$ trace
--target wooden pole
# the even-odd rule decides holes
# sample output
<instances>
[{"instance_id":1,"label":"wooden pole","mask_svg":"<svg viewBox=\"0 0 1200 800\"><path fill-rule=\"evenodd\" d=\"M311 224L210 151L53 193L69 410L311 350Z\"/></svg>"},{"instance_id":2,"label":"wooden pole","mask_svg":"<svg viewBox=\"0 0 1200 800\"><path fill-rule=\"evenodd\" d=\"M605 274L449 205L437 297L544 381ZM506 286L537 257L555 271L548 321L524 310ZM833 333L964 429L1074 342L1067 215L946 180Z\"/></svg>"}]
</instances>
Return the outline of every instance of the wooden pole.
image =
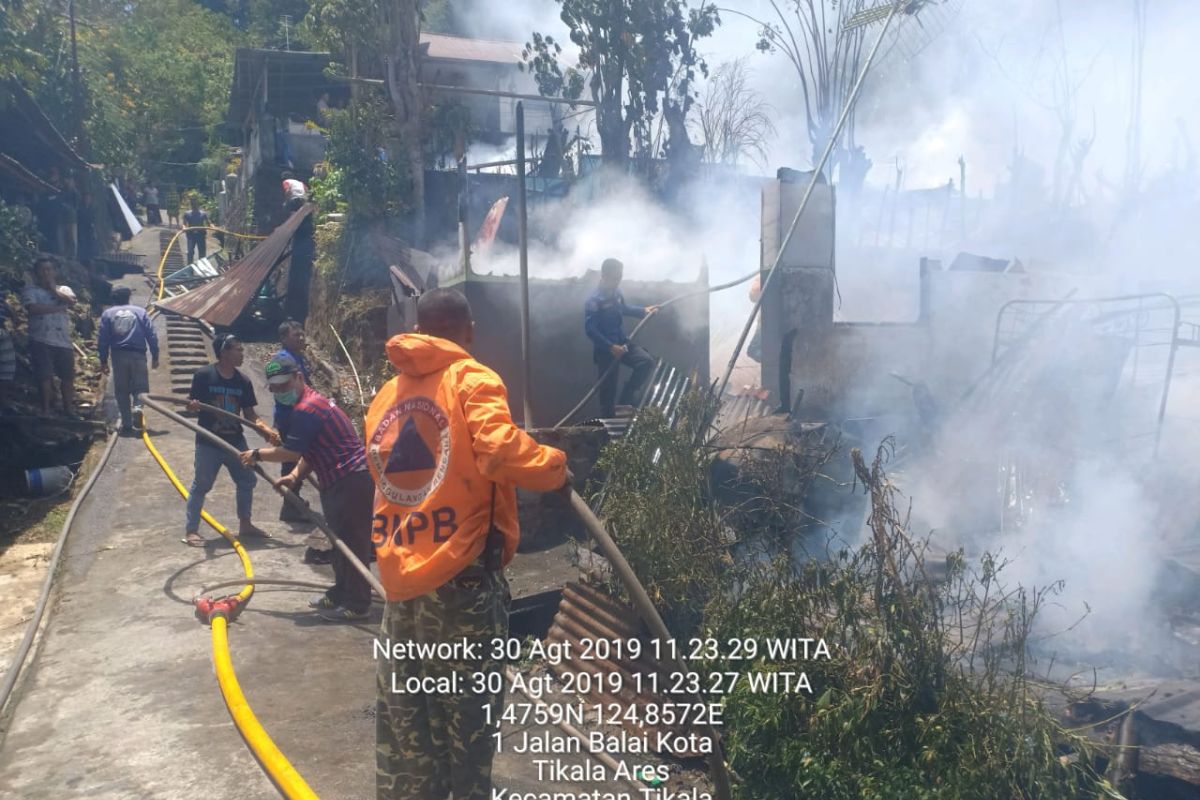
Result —
<instances>
[{"instance_id":1,"label":"wooden pole","mask_svg":"<svg viewBox=\"0 0 1200 800\"><path fill-rule=\"evenodd\" d=\"M458 183L458 232L460 252L460 267L463 275L467 276L470 271L470 248L468 240L467 223L467 167L465 154L460 154L457 165Z\"/></svg>"},{"instance_id":2,"label":"wooden pole","mask_svg":"<svg viewBox=\"0 0 1200 800\"><path fill-rule=\"evenodd\" d=\"M531 370L529 300L526 175L525 163L524 118L523 102L517 102L516 109L518 192L518 214L520 259L521 337L523 364L522 376L523 416L524 426L527 430L533 428L533 419L531 407Z\"/></svg>"}]
</instances>

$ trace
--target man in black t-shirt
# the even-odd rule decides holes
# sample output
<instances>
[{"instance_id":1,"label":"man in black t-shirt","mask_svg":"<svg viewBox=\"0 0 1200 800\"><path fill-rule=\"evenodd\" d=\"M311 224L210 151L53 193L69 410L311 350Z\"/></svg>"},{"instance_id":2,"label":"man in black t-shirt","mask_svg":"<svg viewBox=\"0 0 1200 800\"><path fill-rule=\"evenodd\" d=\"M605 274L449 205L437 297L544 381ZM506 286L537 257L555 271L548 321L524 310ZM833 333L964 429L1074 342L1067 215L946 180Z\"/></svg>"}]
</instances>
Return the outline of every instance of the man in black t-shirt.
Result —
<instances>
[{"instance_id":1,"label":"man in black t-shirt","mask_svg":"<svg viewBox=\"0 0 1200 800\"><path fill-rule=\"evenodd\" d=\"M227 334L217 337L212 345L218 361L200 369L193 375L187 410L199 413L198 424L232 445L239 451L247 450L248 446L240 423L200 407L201 402L241 416L266 433L270 428L259 419L254 409L257 402L253 387L248 378L238 370L244 359L244 346L235 336ZM236 505L239 522L238 537L268 535L251 523L251 515L255 473L241 465L236 454L231 454L197 434L194 477L187 504L184 542L192 546L204 547L205 541L198 531L204 500L222 466L227 469L236 486Z\"/></svg>"}]
</instances>

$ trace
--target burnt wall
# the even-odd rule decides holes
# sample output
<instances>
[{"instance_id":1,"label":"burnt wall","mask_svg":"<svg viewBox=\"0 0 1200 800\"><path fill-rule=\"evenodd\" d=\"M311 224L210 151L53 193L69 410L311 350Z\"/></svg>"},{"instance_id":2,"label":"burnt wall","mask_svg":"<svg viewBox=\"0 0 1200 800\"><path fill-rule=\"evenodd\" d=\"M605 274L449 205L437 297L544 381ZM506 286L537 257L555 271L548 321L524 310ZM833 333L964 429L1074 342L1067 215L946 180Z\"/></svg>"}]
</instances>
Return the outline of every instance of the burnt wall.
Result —
<instances>
[{"instance_id":1,"label":"burnt wall","mask_svg":"<svg viewBox=\"0 0 1200 800\"><path fill-rule=\"evenodd\" d=\"M567 413L592 386L598 376L592 358L592 345L584 332L584 303L599 279L592 271L582 278L565 280L530 280L532 413L537 426L551 426ZM515 419L523 422L522 366L519 281L513 277L472 277L447 284L464 292L471 303L476 323L473 356L499 373L508 387L510 405ZM636 340L652 354L683 370L698 370L701 380L707 383L709 359L708 294L701 294L670 306L646 324ZM621 286L628 303L635 305L656 304L702 287L696 284L626 281ZM594 397L575 419L587 419L600 413ZM626 332L631 331L637 319L626 319ZM622 367L622 382L630 372Z\"/></svg>"},{"instance_id":2,"label":"burnt wall","mask_svg":"<svg viewBox=\"0 0 1200 800\"><path fill-rule=\"evenodd\" d=\"M518 241L517 197L519 184L515 175L487 173L469 173L467 180L467 228L469 238L473 241L486 215L496 201L505 196L510 197L510 203L501 219L496 240L515 245ZM426 235L429 242L457 242L459 179L456 171L426 170L425 178ZM560 200L567 194L568 186L565 180L528 177L527 182L527 206L531 239L539 239L546 233L538 229L536 210L540 205Z\"/></svg>"}]
</instances>

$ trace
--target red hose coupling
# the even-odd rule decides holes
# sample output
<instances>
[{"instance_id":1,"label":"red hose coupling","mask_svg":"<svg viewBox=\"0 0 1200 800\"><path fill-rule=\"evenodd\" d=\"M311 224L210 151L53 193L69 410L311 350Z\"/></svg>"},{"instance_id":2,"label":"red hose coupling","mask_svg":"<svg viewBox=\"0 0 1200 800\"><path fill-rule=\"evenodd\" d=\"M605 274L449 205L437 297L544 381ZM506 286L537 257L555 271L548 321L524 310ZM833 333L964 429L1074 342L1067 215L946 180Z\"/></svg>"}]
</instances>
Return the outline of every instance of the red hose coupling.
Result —
<instances>
[{"instance_id":1,"label":"red hose coupling","mask_svg":"<svg viewBox=\"0 0 1200 800\"><path fill-rule=\"evenodd\" d=\"M229 621L233 621L239 615L243 605L242 600L235 594L219 598L196 597L194 601L197 618L207 624L211 624L212 620L217 614L221 614Z\"/></svg>"}]
</instances>

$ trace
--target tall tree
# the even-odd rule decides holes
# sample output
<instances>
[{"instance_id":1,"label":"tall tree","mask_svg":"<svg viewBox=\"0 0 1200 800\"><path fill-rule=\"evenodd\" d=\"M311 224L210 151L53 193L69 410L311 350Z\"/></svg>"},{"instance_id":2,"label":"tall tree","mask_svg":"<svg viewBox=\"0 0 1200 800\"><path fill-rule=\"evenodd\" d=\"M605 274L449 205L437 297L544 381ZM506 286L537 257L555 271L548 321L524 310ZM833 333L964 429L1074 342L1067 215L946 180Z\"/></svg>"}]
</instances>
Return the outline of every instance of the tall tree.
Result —
<instances>
[{"instance_id":1,"label":"tall tree","mask_svg":"<svg viewBox=\"0 0 1200 800\"><path fill-rule=\"evenodd\" d=\"M403 153L407 166L412 190L407 205L412 209L415 245L422 246L424 235L424 155L422 147L421 122L425 104L419 85L421 12L422 3L417 0L314 0L306 23L316 31L319 39L342 57L354 74L370 62L378 65L393 109L395 133L392 150Z\"/></svg>"},{"instance_id":2,"label":"tall tree","mask_svg":"<svg viewBox=\"0 0 1200 800\"><path fill-rule=\"evenodd\" d=\"M765 165L767 140L776 132L771 116L773 109L760 93L749 86L745 57L722 63L714 72L702 96L698 101L695 123L699 129L703 159L710 163L734 165L745 157L761 165Z\"/></svg>"},{"instance_id":3,"label":"tall tree","mask_svg":"<svg viewBox=\"0 0 1200 800\"><path fill-rule=\"evenodd\" d=\"M83 129L91 146L90 159L115 167L131 167L163 175L171 172L180 180L199 183L203 177L196 168L218 147L218 128L226 112L232 68L232 49L244 39L226 18L188 0L76 0ZM12 0L0 0L0 74L15 73L63 133L75 133L77 108L72 89L69 24L60 4ZM195 42L206 43L202 46L185 46Z\"/></svg>"},{"instance_id":4,"label":"tall tree","mask_svg":"<svg viewBox=\"0 0 1200 800\"><path fill-rule=\"evenodd\" d=\"M415 243L419 247L424 247L424 154L421 138L421 122L423 111L423 99L419 84L421 14L418 0L387 0L381 3L382 21L386 35L386 47L384 51L384 73L389 96L392 102L400 144L407 157L412 185L412 201Z\"/></svg>"},{"instance_id":5,"label":"tall tree","mask_svg":"<svg viewBox=\"0 0 1200 800\"><path fill-rule=\"evenodd\" d=\"M706 73L706 64L695 49L695 41L710 35L720 21L716 6L702 0L698 8L689 8L688 0L666 0L650 3L639 0L555 0L561 7L561 18L569 30L571 42L579 49L577 63L564 69L559 59L563 48L553 37L535 31L523 51L524 66L533 72L542 95L580 98L586 85L596 106L597 124L604 161L622 167L630 157L632 144L640 154L652 150L652 128L659 113L664 113L672 138L667 150L685 158L690 146L685 125L681 124L694 102L697 73Z\"/></svg>"},{"instance_id":6,"label":"tall tree","mask_svg":"<svg viewBox=\"0 0 1200 800\"><path fill-rule=\"evenodd\" d=\"M738 11L731 11L756 23L760 26L758 46L759 51L782 53L793 67L800 84L813 163L817 162L830 137L859 72L864 54L864 26L848 27L847 22L856 15L879 4L873 0L769 0L773 14L766 20ZM852 176L859 185L865 174L862 162L867 159L855 136L855 115L853 111L847 122L842 146L831 155L830 171L840 168L844 178Z\"/></svg>"},{"instance_id":7,"label":"tall tree","mask_svg":"<svg viewBox=\"0 0 1200 800\"><path fill-rule=\"evenodd\" d=\"M183 180L199 183L208 176L200 164L220 146L219 129L228 108L228 94L233 72L233 48L245 39L227 19L188 0L145 0L93 13L88 25L80 27L80 60L88 80L88 125L97 159L113 165L138 165L156 175L173 174ZM192 42L207 43L199 46L185 46Z\"/></svg>"}]
</instances>

